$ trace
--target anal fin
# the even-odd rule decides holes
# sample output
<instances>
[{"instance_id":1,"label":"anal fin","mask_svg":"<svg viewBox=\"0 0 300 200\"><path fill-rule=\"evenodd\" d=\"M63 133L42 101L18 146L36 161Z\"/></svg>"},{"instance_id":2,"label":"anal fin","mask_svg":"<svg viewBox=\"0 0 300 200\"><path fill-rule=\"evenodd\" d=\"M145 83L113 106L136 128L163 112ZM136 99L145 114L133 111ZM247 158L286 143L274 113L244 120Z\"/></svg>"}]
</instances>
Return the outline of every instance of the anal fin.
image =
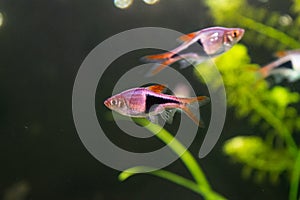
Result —
<instances>
[{"instance_id":1,"label":"anal fin","mask_svg":"<svg viewBox=\"0 0 300 200\"><path fill-rule=\"evenodd\" d=\"M166 110L160 114L163 120L170 124L172 124L174 115L176 111L176 109L169 109L167 110Z\"/></svg>"},{"instance_id":2,"label":"anal fin","mask_svg":"<svg viewBox=\"0 0 300 200\"><path fill-rule=\"evenodd\" d=\"M149 115L147 118L149 121L155 124L159 124L158 121L158 116L156 115Z\"/></svg>"}]
</instances>

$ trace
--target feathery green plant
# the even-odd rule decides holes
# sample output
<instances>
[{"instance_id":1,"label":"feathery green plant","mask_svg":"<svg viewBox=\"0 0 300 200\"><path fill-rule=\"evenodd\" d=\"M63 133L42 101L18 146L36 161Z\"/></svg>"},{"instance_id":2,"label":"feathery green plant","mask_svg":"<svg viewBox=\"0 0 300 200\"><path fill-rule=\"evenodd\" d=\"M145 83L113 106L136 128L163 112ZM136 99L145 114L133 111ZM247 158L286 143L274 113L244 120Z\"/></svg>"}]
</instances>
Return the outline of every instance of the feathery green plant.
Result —
<instances>
[{"instance_id":1,"label":"feathery green plant","mask_svg":"<svg viewBox=\"0 0 300 200\"><path fill-rule=\"evenodd\" d=\"M144 119L135 119L136 122L145 127L157 137L171 148L180 158L191 174L194 179L194 181L185 178L169 171L164 170L160 169L155 169L145 166L139 166L128 169L122 172L119 176L119 180L123 181L135 174L145 173L160 177L187 188L201 195L204 199L209 200L225 200L226 198L212 190L212 189L206 178L204 173L199 165L196 160L188 150L188 149L172 136L169 132L162 128L158 125L150 123Z\"/></svg>"},{"instance_id":2,"label":"feathery green plant","mask_svg":"<svg viewBox=\"0 0 300 200\"><path fill-rule=\"evenodd\" d=\"M249 176L253 170L256 172L256 179L261 180L268 174L272 182L278 181L278 176L284 172L288 172L291 178L291 196L296 197L298 188L294 186L299 180L299 175L300 165L298 160L300 155L300 150L295 141L292 134L300 131L300 118L296 109L292 105L299 102L300 98L299 93L289 91L289 89L281 86L276 86L270 89L265 80L261 80L255 70L260 66L250 63L250 59L245 46L239 44L234 46L230 51L214 60L222 75L226 90L228 105L234 107L238 117L247 117L252 126L259 125L264 134L265 140L257 136L238 136L226 142L224 146L224 152L236 161L245 165L242 175ZM197 73L202 76L205 72L209 75L209 71L208 63L202 63L197 68ZM212 76L210 81L217 87L218 82L214 82L214 78Z\"/></svg>"},{"instance_id":3,"label":"feathery green plant","mask_svg":"<svg viewBox=\"0 0 300 200\"><path fill-rule=\"evenodd\" d=\"M287 88L280 86L269 88L266 81L260 79L255 71L259 66L251 63L246 47L241 45L237 45L227 53L215 59L216 64L221 72L224 80L229 105L235 107L236 112L238 117L247 117L252 125L260 126L263 133L263 137L253 136L238 136L226 142L224 146L224 152L238 162L244 164L243 175L250 176L255 170L257 180L261 180L268 174L272 182L278 181L278 176L286 171L290 180L290 189L289 200L297 200L300 175L300 149L292 135L300 131L300 118L295 107L292 105L299 103L300 97L299 93L291 91ZM247 30L243 41L257 48L265 47L275 51L284 48L289 48L291 49L300 47L300 37L299 33L300 25L300 2L296 0L292 3L289 15L283 15L278 12L270 11L265 8L258 8L250 5L244 0L234 0L229 2L229 0L205 0L216 23L228 26L236 26L244 28ZM204 67L199 66L198 70L203 70Z\"/></svg>"},{"instance_id":4,"label":"feathery green plant","mask_svg":"<svg viewBox=\"0 0 300 200\"><path fill-rule=\"evenodd\" d=\"M226 89L228 105L234 107L238 117L248 118L251 126L258 126L262 134L253 133L253 136L238 136L231 139L224 144L224 152L234 160L245 165L242 174L247 177L254 176L257 181L261 181L269 176L270 181L274 183L278 181L281 174L287 174L290 181L290 187L289 200L296 200L298 195L300 172L300 148L292 135L300 131L300 118L297 110L293 105L300 102L300 95L296 92L292 92L287 88L281 86L269 87L266 81L261 79L255 71L261 66L251 63L246 46L236 44L230 51L214 59L215 63L221 72ZM254 7L245 0L207 0L205 1L216 24L228 27L237 27L246 28L246 33L242 41L258 48L263 47L273 51L300 48L300 1L296 0L292 1L289 14L272 11L262 7ZM152 171L148 173L165 179L190 189L208 199L226 199L213 191L200 167L188 150L168 132L162 129L156 136L168 145L176 153L186 150L180 158L192 175L195 180L190 180L168 171L159 169L154 171L146 166L140 166L129 169L121 173L119 177L122 181L135 174ZM210 73L209 67L210 63L199 64L196 70L201 75ZM151 124L146 127L154 134L159 126ZM217 89L219 83L212 76L209 84L214 84ZM145 126L146 121L140 119L136 122ZM176 142L170 143L171 139Z\"/></svg>"},{"instance_id":5,"label":"feathery green plant","mask_svg":"<svg viewBox=\"0 0 300 200\"><path fill-rule=\"evenodd\" d=\"M255 7L248 4L246 0L205 0L206 4L209 8L211 14L214 19L216 24L222 24L228 26L234 26L246 28L248 33L244 35L243 41L247 41L247 43L252 44L261 45L271 50L278 50L286 48L299 48L300 44L299 25L300 25L299 8L299 2L296 1L291 8L291 14L289 15L269 10L263 7Z\"/></svg>"}]
</instances>

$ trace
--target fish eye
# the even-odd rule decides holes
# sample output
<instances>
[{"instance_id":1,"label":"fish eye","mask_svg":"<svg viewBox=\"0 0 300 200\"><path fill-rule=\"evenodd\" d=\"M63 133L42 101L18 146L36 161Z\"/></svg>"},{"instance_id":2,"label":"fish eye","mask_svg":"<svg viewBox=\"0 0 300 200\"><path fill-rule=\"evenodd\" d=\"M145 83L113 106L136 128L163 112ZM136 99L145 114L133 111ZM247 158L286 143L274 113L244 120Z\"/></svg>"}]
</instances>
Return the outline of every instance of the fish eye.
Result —
<instances>
[{"instance_id":1,"label":"fish eye","mask_svg":"<svg viewBox=\"0 0 300 200\"><path fill-rule=\"evenodd\" d=\"M112 103L110 104L114 106L117 105L117 101L114 99L113 100L112 99L110 103Z\"/></svg>"},{"instance_id":2,"label":"fish eye","mask_svg":"<svg viewBox=\"0 0 300 200\"><path fill-rule=\"evenodd\" d=\"M233 31L232 35L234 38L237 37L238 33L237 35L237 31Z\"/></svg>"}]
</instances>

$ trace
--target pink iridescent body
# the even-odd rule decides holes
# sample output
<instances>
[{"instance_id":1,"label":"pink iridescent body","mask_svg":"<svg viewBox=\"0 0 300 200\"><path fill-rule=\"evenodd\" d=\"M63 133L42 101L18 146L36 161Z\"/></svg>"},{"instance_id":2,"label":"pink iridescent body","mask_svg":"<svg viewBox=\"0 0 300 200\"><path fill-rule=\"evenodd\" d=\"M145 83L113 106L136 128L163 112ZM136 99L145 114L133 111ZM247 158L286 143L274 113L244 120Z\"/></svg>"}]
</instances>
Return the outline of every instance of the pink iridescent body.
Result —
<instances>
[{"instance_id":1,"label":"pink iridescent body","mask_svg":"<svg viewBox=\"0 0 300 200\"><path fill-rule=\"evenodd\" d=\"M212 27L206 28L199 31L188 34L182 36L178 39L182 44L169 52L161 54L145 56L141 59L147 62L154 62L158 63L151 72L151 76L159 72L167 66L175 62L180 61L181 67L182 68L186 67L192 64L198 64L210 58L221 54L227 51L242 38L244 33L244 29L238 28Z\"/></svg>"},{"instance_id":2,"label":"pink iridescent body","mask_svg":"<svg viewBox=\"0 0 300 200\"><path fill-rule=\"evenodd\" d=\"M202 125L200 122L189 109L190 104L196 102L200 102L203 104L208 102L209 98L204 96L189 98L182 98L174 96L161 93L165 88L165 86L159 85L155 85L145 88L135 88L127 90L111 97L105 100L104 104L109 108L123 115L133 117L137 117L150 118L154 116L162 113L168 109L179 109L185 111L190 118L198 125Z\"/></svg>"},{"instance_id":3,"label":"pink iridescent body","mask_svg":"<svg viewBox=\"0 0 300 200\"><path fill-rule=\"evenodd\" d=\"M297 50L283 51L277 52L276 55L278 59L264 66L258 70L258 71L263 78L269 77L270 76L274 77L276 83L278 83L285 79L289 81L289 82L293 82L299 80L300 78L300 51L298 48Z\"/></svg>"}]
</instances>

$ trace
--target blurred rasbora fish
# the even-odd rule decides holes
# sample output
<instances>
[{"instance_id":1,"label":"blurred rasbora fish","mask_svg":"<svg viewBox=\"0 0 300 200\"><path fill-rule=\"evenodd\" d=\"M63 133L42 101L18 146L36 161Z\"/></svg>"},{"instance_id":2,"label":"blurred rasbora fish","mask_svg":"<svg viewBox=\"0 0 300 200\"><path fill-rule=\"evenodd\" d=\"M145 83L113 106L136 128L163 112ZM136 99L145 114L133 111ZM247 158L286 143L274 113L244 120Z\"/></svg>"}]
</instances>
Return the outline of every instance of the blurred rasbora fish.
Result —
<instances>
[{"instance_id":1,"label":"blurred rasbora fish","mask_svg":"<svg viewBox=\"0 0 300 200\"><path fill-rule=\"evenodd\" d=\"M300 49L296 50L284 51L276 52L275 56L276 55L278 59L264 66L258 70L258 71L263 78L266 78L271 76L274 77L276 83L278 83L285 79L290 82L294 82L300 79Z\"/></svg>"},{"instance_id":2,"label":"blurred rasbora fish","mask_svg":"<svg viewBox=\"0 0 300 200\"><path fill-rule=\"evenodd\" d=\"M130 117L145 118L149 119L152 123L158 123L158 115L160 114L163 119L168 122L172 124L172 119L175 111L179 109L185 112L188 117L192 119L194 123L203 128L203 123L199 120L197 118L190 109L193 103L198 102L200 106L206 104L210 99L205 96L201 96L189 98L178 97L161 93L167 88L163 85L153 85L153 86L137 88L130 89L123 92L115 95L107 99L104 103L108 108L121 114Z\"/></svg>"},{"instance_id":3,"label":"blurred rasbora fish","mask_svg":"<svg viewBox=\"0 0 300 200\"><path fill-rule=\"evenodd\" d=\"M196 32L181 36L178 40L182 44L169 52L161 54L144 56L141 60L145 62L154 62L159 64L155 65L148 75L154 75L158 73L167 66L176 62L180 61L181 68L184 68L192 64L199 64L210 58L221 54L227 51L243 37L244 33L244 29L238 28L212 27L206 28Z\"/></svg>"}]
</instances>

